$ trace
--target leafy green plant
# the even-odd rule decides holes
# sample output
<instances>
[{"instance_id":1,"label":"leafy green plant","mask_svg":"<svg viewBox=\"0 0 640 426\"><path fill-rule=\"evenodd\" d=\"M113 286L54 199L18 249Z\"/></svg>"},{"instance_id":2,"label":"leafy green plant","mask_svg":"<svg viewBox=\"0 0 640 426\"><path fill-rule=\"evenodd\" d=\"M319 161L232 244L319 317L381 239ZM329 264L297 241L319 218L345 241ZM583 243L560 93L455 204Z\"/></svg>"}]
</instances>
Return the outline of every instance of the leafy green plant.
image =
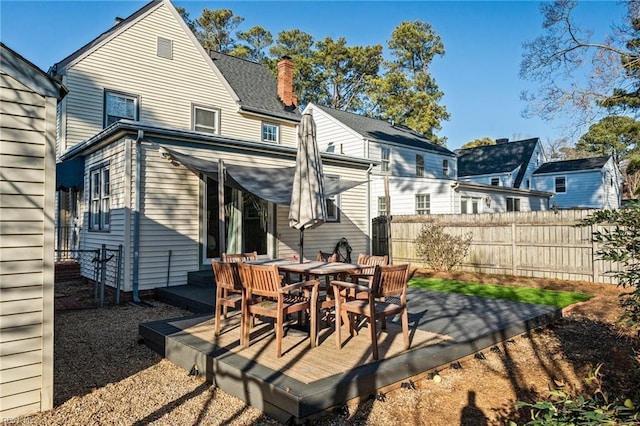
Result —
<instances>
[{"instance_id":1,"label":"leafy green plant","mask_svg":"<svg viewBox=\"0 0 640 426\"><path fill-rule=\"evenodd\" d=\"M637 400L635 404L630 398L612 400L602 388L602 376L600 372L601 364L590 373L585 382L594 389L592 396L588 397L581 395L573 396L566 388L565 384L561 382L556 382L557 388L549 391L549 399L530 404L523 402L516 403L519 408L530 408L530 421L525 424L534 426L559 425L637 425L640 420L640 412Z\"/></svg>"},{"instance_id":2,"label":"leafy green plant","mask_svg":"<svg viewBox=\"0 0 640 426\"><path fill-rule=\"evenodd\" d=\"M608 272L618 280L618 285L631 291L621 294L621 304L625 310L624 319L629 327L640 327L640 202L634 201L629 207L616 210L603 210L597 211L585 218L578 226L598 225L606 225L592 233L592 240L600 245L597 254L599 259L616 262L621 266L618 270Z\"/></svg>"},{"instance_id":3,"label":"leafy green plant","mask_svg":"<svg viewBox=\"0 0 640 426\"><path fill-rule=\"evenodd\" d=\"M463 236L452 235L444 231L444 227L437 223L433 222L424 224L415 240L417 255L423 260L426 265L435 270L442 270L449 271L459 264L468 253L472 238L470 233Z\"/></svg>"}]
</instances>

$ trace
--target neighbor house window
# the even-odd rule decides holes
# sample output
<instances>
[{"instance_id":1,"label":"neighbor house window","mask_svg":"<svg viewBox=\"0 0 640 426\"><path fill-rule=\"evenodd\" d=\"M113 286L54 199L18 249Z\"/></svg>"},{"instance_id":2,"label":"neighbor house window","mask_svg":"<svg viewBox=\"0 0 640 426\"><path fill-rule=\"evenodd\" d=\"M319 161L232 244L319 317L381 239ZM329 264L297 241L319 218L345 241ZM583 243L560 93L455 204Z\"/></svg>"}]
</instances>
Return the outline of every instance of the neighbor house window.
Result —
<instances>
[{"instance_id":1,"label":"neighbor house window","mask_svg":"<svg viewBox=\"0 0 640 426\"><path fill-rule=\"evenodd\" d=\"M219 110L214 108L210 108L194 105L192 113L192 122L193 130L206 133L215 134L220 133L218 132L219 124Z\"/></svg>"},{"instance_id":2,"label":"neighbor house window","mask_svg":"<svg viewBox=\"0 0 640 426\"><path fill-rule=\"evenodd\" d=\"M139 100L137 96L118 92L107 91L105 92L104 109L105 113L104 120L104 126L107 127L121 119L138 120L138 110Z\"/></svg>"},{"instance_id":3,"label":"neighbor house window","mask_svg":"<svg viewBox=\"0 0 640 426\"><path fill-rule=\"evenodd\" d=\"M449 174L449 160L444 159L442 163L442 170L443 176L448 176Z\"/></svg>"},{"instance_id":4,"label":"neighbor house window","mask_svg":"<svg viewBox=\"0 0 640 426\"><path fill-rule=\"evenodd\" d=\"M506 201L507 207L507 211L520 211L520 200L519 198L515 198L507 197Z\"/></svg>"},{"instance_id":5,"label":"neighbor house window","mask_svg":"<svg viewBox=\"0 0 640 426\"><path fill-rule=\"evenodd\" d=\"M566 177L562 176L558 177L555 177L555 192L558 193L565 193L566 191Z\"/></svg>"},{"instance_id":6,"label":"neighbor house window","mask_svg":"<svg viewBox=\"0 0 640 426\"><path fill-rule=\"evenodd\" d=\"M90 173L90 230L109 230L110 226L110 174L108 164L94 169Z\"/></svg>"},{"instance_id":7,"label":"neighbor house window","mask_svg":"<svg viewBox=\"0 0 640 426\"><path fill-rule=\"evenodd\" d=\"M430 214L430 194L416 194L415 202L416 208L416 214L423 215Z\"/></svg>"},{"instance_id":8,"label":"neighbor house window","mask_svg":"<svg viewBox=\"0 0 640 426\"><path fill-rule=\"evenodd\" d=\"M378 197L378 204L377 202L378 210L378 216L386 216L387 212L387 208L386 197L382 196L383 197Z\"/></svg>"},{"instance_id":9,"label":"neighbor house window","mask_svg":"<svg viewBox=\"0 0 640 426\"><path fill-rule=\"evenodd\" d=\"M327 215L326 222L339 222L340 220L339 212L340 206L340 198L338 194L329 196L325 198L326 205L327 211ZM325 180L329 181L330 180L339 180L339 176L331 176L325 175Z\"/></svg>"},{"instance_id":10,"label":"neighbor house window","mask_svg":"<svg viewBox=\"0 0 640 426\"><path fill-rule=\"evenodd\" d=\"M480 203L481 199L478 197L461 197L461 214L475 214L479 213Z\"/></svg>"},{"instance_id":11,"label":"neighbor house window","mask_svg":"<svg viewBox=\"0 0 640 426\"><path fill-rule=\"evenodd\" d=\"M390 148L385 147L381 147L381 171L384 173L389 173L391 169L390 164Z\"/></svg>"},{"instance_id":12,"label":"neighbor house window","mask_svg":"<svg viewBox=\"0 0 640 426\"><path fill-rule=\"evenodd\" d=\"M500 182L500 179L498 178L491 178L491 185L494 186L499 186Z\"/></svg>"},{"instance_id":13,"label":"neighbor house window","mask_svg":"<svg viewBox=\"0 0 640 426\"><path fill-rule=\"evenodd\" d=\"M271 123L262 123L262 141L275 143L279 143L279 125Z\"/></svg>"},{"instance_id":14,"label":"neighbor house window","mask_svg":"<svg viewBox=\"0 0 640 426\"><path fill-rule=\"evenodd\" d=\"M416 155L416 176L419 177L423 177L424 175L424 156L420 155Z\"/></svg>"}]
</instances>

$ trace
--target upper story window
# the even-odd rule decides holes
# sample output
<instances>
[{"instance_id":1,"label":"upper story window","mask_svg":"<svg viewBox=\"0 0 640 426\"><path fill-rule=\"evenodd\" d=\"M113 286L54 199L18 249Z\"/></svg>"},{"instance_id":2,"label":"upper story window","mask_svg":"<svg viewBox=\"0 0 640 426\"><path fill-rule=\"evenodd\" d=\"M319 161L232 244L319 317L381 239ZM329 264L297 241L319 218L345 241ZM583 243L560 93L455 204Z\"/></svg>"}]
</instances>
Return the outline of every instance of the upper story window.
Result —
<instances>
[{"instance_id":1,"label":"upper story window","mask_svg":"<svg viewBox=\"0 0 640 426\"><path fill-rule=\"evenodd\" d=\"M526 179L526 189L530 189L531 185L530 179Z\"/></svg>"},{"instance_id":2,"label":"upper story window","mask_svg":"<svg viewBox=\"0 0 640 426\"><path fill-rule=\"evenodd\" d=\"M442 161L442 170L443 176L448 176L449 174L449 160L446 159Z\"/></svg>"},{"instance_id":3,"label":"upper story window","mask_svg":"<svg viewBox=\"0 0 640 426\"><path fill-rule=\"evenodd\" d=\"M387 208L386 197L382 196L381 195L378 199L377 205L378 209L378 216L386 216L387 214Z\"/></svg>"},{"instance_id":4,"label":"upper story window","mask_svg":"<svg viewBox=\"0 0 640 426\"><path fill-rule=\"evenodd\" d=\"M507 211L511 212L512 211L520 211L520 199L518 198L507 197L506 199L506 203Z\"/></svg>"},{"instance_id":5,"label":"upper story window","mask_svg":"<svg viewBox=\"0 0 640 426\"><path fill-rule=\"evenodd\" d=\"M419 177L424 177L424 156L422 155L416 155L416 176Z\"/></svg>"},{"instance_id":6,"label":"upper story window","mask_svg":"<svg viewBox=\"0 0 640 426\"><path fill-rule=\"evenodd\" d=\"M109 91L105 91L104 110L104 127L107 127L112 124L121 119L138 120L139 97L135 95L127 94L121 92Z\"/></svg>"},{"instance_id":7,"label":"upper story window","mask_svg":"<svg viewBox=\"0 0 640 426\"><path fill-rule=\"evenodd\" d=\"M94 168L90 173L90 217L89 222L91 230L99 230L104 231L110 229L110 177L109 164Z\"/></svg>"},{"instance_id":8,"label":"upper story window","mask_svg":"<svg viewBox=\"0 0 640 426\"><path fill-rule=\"evenodd\" d=\"M391 169L390 162L390 155L391 151L390 148L386 147L381 147L381 171L384 173L389 173Z\"/></svg>"},{"instance_id":9,"label":"upper story window","mask_svg":"<svg viewBox=\"0 0 640 426\"><path fill-rule=\"evenodd\" d=\"M263 122L262 125L262 141L275 143L279 143L279 125L271 123Z\"/></svg>"},{"instance_id":10,"label":"upper story window","mask_svg":"<svg viewBox=\"0 0 640 426\"><path fill-rule=\"evenodd\" d=\"M491 185L494 186L499 186L500 184L500 179L498 178L491 178Z\"/></svg>"},{"instance_id":11,"label":"upper story window","mask_svg":"<svg viewBox=\"0 0 640 426\"><path fill-rule=\"evenodd\" d=\"M558 193L565 193L566 191L566 177L562 176L558 176L560 177L555 177L555 192Z\"/></svg>"},{"instance_id":12,"label":"upper story window","mask_svg":"<svg viewBox=\"0 0 640 426\"><path fill-rule=\"evenodd\" d=\"M415 199L415 209L417 215L425 215L430 214L430 194L416 194Z\"/></svg>"},{"instance_id":13,"label":"upper story window","mask_svg":"<svg viewBox=\"0 0 640 426\"><path fill-rule=\"evenodd\" d=\"M192 111L192 129L201 132L214 134L218 134L220 112L218 109L199 106L194 105Z\"/></svg>"},{"instance_id":14,"label":"upper story window","mask_svg":"<svg viewBox=\"0 0 640 426\"><path fill-rule=\"evenodd\" d=\"M325 199L327 212L327 216L326 221L329 222L339 222L340 220L339 209L340 211L340 196L336 194L332 196L327 196ZM325 180L338 180L340 176L335 176L325 175Z\"/></svg>"}]
</instances>

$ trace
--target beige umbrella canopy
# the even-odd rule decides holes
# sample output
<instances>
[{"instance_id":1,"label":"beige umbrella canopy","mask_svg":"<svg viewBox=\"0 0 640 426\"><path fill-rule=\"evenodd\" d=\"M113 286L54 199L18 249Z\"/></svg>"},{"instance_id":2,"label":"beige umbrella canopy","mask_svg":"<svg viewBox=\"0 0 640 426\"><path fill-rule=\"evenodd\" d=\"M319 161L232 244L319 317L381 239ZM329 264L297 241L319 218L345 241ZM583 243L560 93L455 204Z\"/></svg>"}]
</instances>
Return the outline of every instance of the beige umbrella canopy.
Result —
<instances>
[{"instance_id":1,"label":"beige umbrella canopy","mask_svg":"<svg viewBox=\"0 0 640 426\"><path fill-rule=\"evenodd\" d=\"M304 257L304 231L320 225L326 220L327 213L326 209L324 181L321 158L316 139L316 126L311 114L305 113L302 117L298 130L298 146L289 216L289 226L300 230L300 262Z\"/></svg>"}]
</instances>

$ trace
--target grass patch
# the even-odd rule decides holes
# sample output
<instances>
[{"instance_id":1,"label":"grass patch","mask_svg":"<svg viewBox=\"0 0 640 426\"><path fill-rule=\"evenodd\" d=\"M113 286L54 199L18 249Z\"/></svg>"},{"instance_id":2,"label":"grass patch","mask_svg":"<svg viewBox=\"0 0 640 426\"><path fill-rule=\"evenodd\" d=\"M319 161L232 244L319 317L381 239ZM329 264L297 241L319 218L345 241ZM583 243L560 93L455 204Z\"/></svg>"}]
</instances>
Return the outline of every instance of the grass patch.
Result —
<instances>
[{"instance_id":1,"label":"grass patch","mask_svg":"<svg viewBox=\"0 0 640 426\"><path fill-rule=\"evenodd\" d=\"M418 277L414 277L409 282L409 287L431 290L497 299L502 299L519 302L555 306L559 308L563 308L572 304L589 300L594 295L572 292L566 292L531 288L517 287L509 287L497 285L475 283L436 278Z\"/></svg>"}]
</instances>

